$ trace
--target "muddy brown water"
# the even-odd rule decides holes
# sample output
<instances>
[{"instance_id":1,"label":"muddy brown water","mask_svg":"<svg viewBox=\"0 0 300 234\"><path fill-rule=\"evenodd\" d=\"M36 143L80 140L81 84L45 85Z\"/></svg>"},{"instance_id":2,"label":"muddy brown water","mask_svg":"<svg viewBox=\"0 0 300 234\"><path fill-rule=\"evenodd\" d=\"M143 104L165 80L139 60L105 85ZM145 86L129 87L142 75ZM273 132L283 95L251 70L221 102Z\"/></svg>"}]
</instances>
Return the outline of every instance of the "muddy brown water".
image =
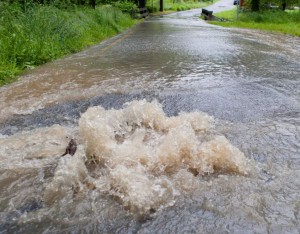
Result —
<instances>
[{"instance_id":1,"label":"muddy brown water","mask_svg":"<svg viewBox=\"0 0 300 234\"><path fill-rule=\"evenodd\" d=\"M82 233L299 233L300 227L300 71L300 38L249 30L226 29L209 25L198 18L200 9L187 12L150 18L123 34L76 54L27 72L16 83L0 88L0 233ZM78 145L75 155L61 157L71 138L75 138Z\"/></svg>"}]
</instances>

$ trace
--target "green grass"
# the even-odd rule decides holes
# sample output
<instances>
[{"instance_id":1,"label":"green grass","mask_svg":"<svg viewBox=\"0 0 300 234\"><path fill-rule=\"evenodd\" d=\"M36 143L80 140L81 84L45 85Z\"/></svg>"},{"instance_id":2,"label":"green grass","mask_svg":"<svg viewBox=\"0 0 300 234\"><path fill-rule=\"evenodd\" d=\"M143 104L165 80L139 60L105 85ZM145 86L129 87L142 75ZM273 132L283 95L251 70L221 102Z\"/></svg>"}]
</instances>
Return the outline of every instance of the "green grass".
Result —
<instances>
[{"instance_id":1,"label":"green grass","mask_svg":"<svg viewBox=\"0 0 300 234\"><path fill-rule=\"evenodd\" d=\"M166 10L177 11L181 11L193 9L198 8L202 8L212 4L212 2L208 1L204 2L184 2L180 3L170 4L166 6Z\"/></svg>"},{"instance_id":2,"label":"green grass","mask_svg":"<svg viewBox=\"0 0 300 234\"><path fill-rule=\"evenodd\" d=\"M236 9L232 10L224 11L218 13L214 13L214 15L218 17L227 19L231 20L235 19L236 15Z\"/></svg>"},{"instance_id":3,"label":"green grass","mask_svg":"<svg viewBox=\"0 0 300 234\"><path fill-rule=\"evenodd\" d=\"M128 15L123 13L119 10L110 6L105 6L99 7L94 10L89 8L79 7L66 10L61 10L52 6L33 5L24 12L18 4L8 5L0 2L0 86L14 81L17 75L26 69L31 68L71 53L79 51L88 46L95 44L124 30L131 26L136 22Z\"/></svg>"},{"instance_id":4,"label":"green grass","mask_svg":"<svg viewBox=\"0 0 300 234\"><path fill-rule=\"evenodd\" d=\"M203 1L199 2L198 0L196 1L191 1L193 0L188 1L180 0L164 0L164 11L166 11L168 13L176 11L181 11L193 9L198 8L202 8L212 4L214 2L210 1ZM158 12L159 10L159 4L160 0L150 0L148 1L147 2L147 8L148 8L150 12Z\"/></svg>"},{"instance_id":5,"label":"green grass","mask_svg":"<svg viewBox=\"0 0 300 234\"><path fill-rule=\"evenodd\" d=\"M279 10L273 11L251 12L240 12L237 18L236 9L222 12L214 14L218 17L223 18L231 20L227 22L210 22L213 24L222 26L227 27L234 27L255 29L264 30L274 32L278 32L291 35L300 36L300 11L290 11L284 12Z\"/></svg>"}]
</instances>

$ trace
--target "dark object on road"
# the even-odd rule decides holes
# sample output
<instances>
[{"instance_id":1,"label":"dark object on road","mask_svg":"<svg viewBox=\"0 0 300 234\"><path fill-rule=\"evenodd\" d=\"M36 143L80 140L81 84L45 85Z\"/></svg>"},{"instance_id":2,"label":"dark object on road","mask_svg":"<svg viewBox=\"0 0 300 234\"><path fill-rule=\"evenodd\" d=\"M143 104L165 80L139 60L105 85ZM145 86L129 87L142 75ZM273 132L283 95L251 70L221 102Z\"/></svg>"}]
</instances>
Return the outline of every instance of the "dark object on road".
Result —
<instances>
[{"instance_id":1,"label":"dark object on road","mask_svg":"<svg viewBox=\"0 0 300 234\"><path fill-rule=\"evenodd\" d=\"M240 4L239 0L234 0L233 3L233 5L239 5Z\"/></svg>"},{"instance_id":2,"label":"dark object on road","mask_svg":"<svg viewBox=\"0 0 300 234\"><path fill-rule=\"evenodd\" d=\"M224 18L220 18L213 15L213 11L209 11L206 9L202 9L202 14L200 15L204 16L204 20L211 20L224 22L229 21Z\"/></svg>"},{"instance_id":3,"label":"dark object on road","mask_svg":"<svg viewBox=\"0 0 300 234\"><path fill-rule=\"evenodd\" d=\"M65 153L61 156L64 156L68 154L70 154L72 156L74 155L77 149L77 144L75 140L73 139L71 139L67 147Z\"/></svg>"},{"instance_id":4,"label":"dark object on road","mask_svg":"<svg viewBox=\"0 0 300 234\"><path fill-rule=\"evenodd\" d=\"M206 9L202 9L202 15L203 15L205 20L210 20L213 18L213 14L212 16L213 12L214 11L209 11Z\"/></svg>"},{"instance_id":5,"label":"dark object on road","mask_svg":"<svg viewBox=\"0 0 300 234\"><path fill-rule=\"evenodd\" d=\"M141 8L139 9L141 17L144 18L149 15L149 13L146 7Z\"/></svg>"}]
</instances>

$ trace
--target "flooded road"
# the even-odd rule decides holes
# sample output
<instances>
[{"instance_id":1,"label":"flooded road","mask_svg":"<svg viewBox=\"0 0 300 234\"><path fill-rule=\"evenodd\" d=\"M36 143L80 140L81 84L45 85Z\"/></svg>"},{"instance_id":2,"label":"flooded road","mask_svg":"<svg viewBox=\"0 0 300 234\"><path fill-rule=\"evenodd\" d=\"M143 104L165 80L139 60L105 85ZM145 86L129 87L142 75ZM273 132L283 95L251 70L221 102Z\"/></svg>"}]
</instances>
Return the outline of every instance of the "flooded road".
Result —
<instances>
[{"instance_id":1,"label":"flooded road","mask_svg":"<svg viewBox=\"0 0 300 234\"><path fill-rule=\"evenodd\" d=\"M64 232L133 233L300 233L300 66L300 38L240 29L227 29L210 25L199 19L200 9L150 18L123 34L76 54L27 72L16 83L0 88L0 233L59 233ZM77 141L77 150L74 156L61 156L72 138Z\"/></svg>"}]
</instances>

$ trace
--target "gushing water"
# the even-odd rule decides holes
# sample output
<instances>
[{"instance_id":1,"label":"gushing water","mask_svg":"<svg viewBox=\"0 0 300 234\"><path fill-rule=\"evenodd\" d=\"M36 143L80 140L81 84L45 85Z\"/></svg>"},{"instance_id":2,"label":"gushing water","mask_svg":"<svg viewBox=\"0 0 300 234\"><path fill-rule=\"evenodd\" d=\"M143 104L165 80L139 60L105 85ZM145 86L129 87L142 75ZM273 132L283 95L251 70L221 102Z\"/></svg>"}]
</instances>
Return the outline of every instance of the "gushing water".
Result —
<instances>
[{"instance_id":1,"label":"gushing water","mask_svg":"<svg viewBox=\"0 0 300 234\"><path fill-rule=\"evenodd\" d=\"M166 117L160 105L155 102L149 103L145 101L137 101L127 104L123 110L106 110L100 107L94 107L89 109L84 113L79 121L79 129L85 144L87 163L96 163L98 170L106 170L106 172L95 179L101 184L109 183L107 193L117 196L129 210L143 213L152 210L158 210L165 206L174 204L175 198L185 186L177 182L183 180L182 176L188 178L196 184L196 180L192 176L208 174L218 171L246 174L248 169L245 156L238 149L231 145L225 137L212 135L213 121L212 117L200 112L190 113L182 113L175 117ZM192 190L192 186L185 189Z\"/></svg>"},{"instance_id":2,"label":"gushing water","mask_svg":"<svg viewBox=\"0 0 300 234\"><path fill-rule=\"evenodd\" d=\"M150 214L176 203L176 198L183 193L189 193L198 187L202 176L214 173L247 175L249 168L248 161L242 152L232 145L226 138L215 131L213 117L201 112L187 113L181 113L176 117L167 117L163 111L162 107L157 101L149 102L144 100L126 103L122 110L106 110L99 106L89 108L81 117L79 121L79 128L70 129L57 125L47 128L38 129L27 133L22 133L0 139L1 150L0 155L1 160L5 165L4 170L20 171L24 168L39 169L40 179L44 190L39 192L38 196L44 204L43 208L49 210L57 203L68 200L69 203L83 199L82 195L95 198L95 192L118 200L127 209L135 215L142 217ZM69 155L62 157L61 156L71 134L76 136L77 141L79 142L78 149L74 156ZM17 195L17 203L27 199L28 193ZM52 168L53 177L45 178L48 168Z\"/></svg>"}]
</instances>

